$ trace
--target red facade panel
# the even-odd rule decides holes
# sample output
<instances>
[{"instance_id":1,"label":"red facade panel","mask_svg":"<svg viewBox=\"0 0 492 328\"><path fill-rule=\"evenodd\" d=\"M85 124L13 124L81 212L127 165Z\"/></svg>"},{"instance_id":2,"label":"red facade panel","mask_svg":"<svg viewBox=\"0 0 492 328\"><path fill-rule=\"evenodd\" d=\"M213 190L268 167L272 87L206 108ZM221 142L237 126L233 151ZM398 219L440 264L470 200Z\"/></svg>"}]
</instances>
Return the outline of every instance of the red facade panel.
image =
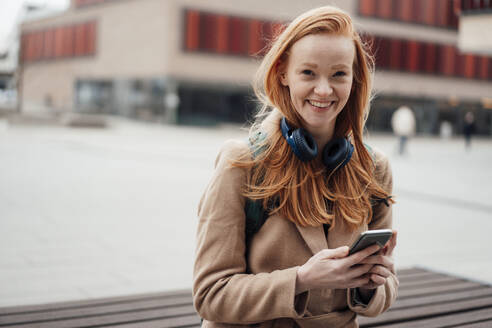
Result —
<instances>
[{"instance_id":1,"label":"red facade panel","mask_svg":"<svg viewBox=\"0 0 492 328\"><path fill-rule=\"evenodd\" d=\"M44 42L44 49L43 58L48 59L52 59L54 56L54 48L55 42L54 44L55 34L55 30L53 29L49 29L44 32L45 33Z\"/></svg>"},{"instance_id":2,"label":"red facade panel","mask_svg":"<svg viewBox=\"0 0 492 328\"><path fill-rule=\"evenodd\" d=\"M454 46L453 46L448 45L443 47L443 56L442 60L443 64L442 69L442 73L445 75L451 76L455 74L455 65L457 54L456 50Z\"/></svg>"},{"instance_id":3,"label":"red facade panel","mask_svg":"<svg viewBox=\"0 0 492 328\"><path fill-rule=\"evenodd\" d=\"M437 73L437 47L435 44L428 43L425 47L425 53L424 70L425 72L431 74Z\"/></svg>"},{"instance_id":4,"label":"red facade panel","mask_svg":"<svg viewBox=\"0 0 492 328\"><path fill-rule=\"evenodd\" d=\"M85 24L86 33L87 37L87 41L86 45L87 45L86 51L86 55L91 55L95 54L96 48L97 37L96 30L96 22L90 22Z\"/></svg>"},{"instance_id":5,"label":"red facade panel","mask_svg":"<svg viewBox=\"0 0 492 328\"><path fill-rule=\"evenodd\" d=\"M25 36L25 61L28 62L32 60L33 56L33 51L34 49L32 39L32 33L27 33Z\"/></svg>"},{"instance_id":6,"label":"red facade panel","mask_svg":"<svg viewBox=\"0 0 492 328\"><path fill-rule=\"evenodd\" d=\"M93 54L95 50L95 22L45 29L23 35L23 40L22 61L47 60L57 58L70 58L72 57Z\"/></svg>"},{"instance_id":7,"label":"red facade panel","mask_svg":"<svg viewBox=\"0 0 492 328\"><path fill-rule=\"evenodd\" d=\"M247 39L247 29L246 20L242 18L238 17L232 17L230 20L229 44L229 49L231 54L242 55L247 54L247 47L246 42L243 41Z\"/></svg>"},{"instance_id":8,"label":"red facade panel","mask_svg":"<svg viewBox=\"0 0 492 328\"><path fill-rule=\"evenodd\" d=\"M217 32L216 15L210 14L202 14L200 21L200 48L207 51L215 52L216 48L217 38Z\"/></svg>"},{"instance_id":9,"label":"red facade panel","mask_svg":"<svg viewBox=\"0 0 492 328\"><path fill-rule=\"evenodd\" d=\"M262 28L260 20L256 20L252 19L254 20L250 20L249 25L249 43L248 41L249 47L248 52L249 54L254 56L260 54L261 51L263 47L262 41Z\"/></svg>"},{"instance_id":10,"label":"red facade panel","mask_svg":"<svg viewBox=\"0 0 492 328\"><path fill-rule=\"evenodd\" d=\"M83 23L75 26L74 37L74 55L77 56L81 56L85 55L86 51L86 35Z\"/></svg>"},{"instance_id":11,"label":"red facade panel","mask_svg":"<svg viewBox=\"0 0 492 328\"><path fill-rule=\"evenodd\" d=\"M481 55L479 63L479 78L483 79L487 79L488 75L488 72L489 58Z\"/></svg>"},{"instance_id":12,"label":"red facade panel","mask_svg":"<svg viewBox=\"0 0 492 328\"><path fill-rule=\"evenodd\" d=\"M374 16L376 13L376 1L378 0L360 0L359 3L359 11L361 15L366 16Z\"/></svg>"},{"instance_id":13,"label":"red facade panel","mask_svg":"<svg viewBox=\"0 0 492 328\"><path fill-rule=\"evenodd\" d=\"M193 10L188 10L185 15L186 15L186 33L185 48L188 50L197 50L199 46L199 36L200 16L198 12Z\"/></svg>"},{"instance_id":14,"label":"red facade panel","mask_svg":"<svg viewBox=\"0 0 492 328\"><path fill-rule=\"evenodd\" d=\"M34 33L34 56L33 60L39 60L43 58L44 35L43 31L39 31Z\"/></svg>"},{"instance_id":15,"label":"red facade panel","mask_svg":"<svg viewBox=\"0 0 492 328\"><path fill-rule=\"evenodd\" d=\"M54 34L54 56L57 58L61 58L63 55L63 28L59 27L55 29Z\"/></svg>"},{"instance_id":16,"label":"red facade panel","mask_svg":"<svg viewBox=\"0 0 492 328\"><path fill-rule=\"evenodd\" d=\"M402 56L402 41L397 39L391 39L390 42L390 68L394 70L400 70L401 66Z\"/></svg>"},{"instance_id":17,"label":"red facade panel","mask_svg":"<svg viewBox=\"0 0 492 328\"><path fill-rule=\"evenodd\" d=\"M394 1L392 0L380 0L378 1L377 12L377 16L383 18L387 19L391 19L393 16L393 5Z\"/></svg>"},{"instance_id":18,"label":"red facade panel","mask_svg":"<svg viewBox=\"0 0 492 328\"><path fill-rule=\"evenodd\" d=\"M384 69L392 67L391 66L391 40L387 38L379 38L379 40L377 40L375 52L376 62L376 67Z\"/></svg>"},{"instance_id":19,"label":"red facade panel","mask_svg":"<svg viewBox=\"0 0 492 328\"><path fill-rule=\"evenodd\" d=\"M488 80L492 80L492 57L489 57L488 60L488 65L487 63L488 71Z\"/></svg>"},{"instance_id":20,"label":"red facade panel","mask_svg":"<svg viewBox=\"0 0 492 328\"><path fill-rule=\"evenodd\" d=\"M216 17L217 38L216 47L216 51L219 53L227 53L228 49L228 43L227 45L229 27L228 29L228 17L223 15L220 15Z\"/></svg>"},{"instance_id":21,"label":"red facade panel","mask_svg":"<svg viewBox=\"0 0 492 328\"><path fill-rule=\"evenodd\" d=\"M470 54L468 54L461 56L463 57L464 65L464 76L468 78L473 78L475 74L475 66L474 56Z\"/></svg>"},{"instance_id":22,"label":"red facade panel","mask_svg":"<svg viewBox=\"0 0 492 328\"><path fill-rule=\"evenodd\" d=\"M411 40L413 41L408 41L407 46L407 50L406 54L407 58L406 65L406 69L411 72L417 72L418 70L419 56L419 45L420 47L419 42Z\"/></svg>"},{"instance_id":23,"label":"red facade panel","mask_svg":"<svg viewBox=\"0 0 492 328\"><path fill-rule=\"evenodd\" d=\"M412 21L412 13L413 5L412 0L402 0L398 1L400 2L398 17L401 21L405 21L409 22Z\"/></svg>"},{"instance_id":24,"label":"red facade panel","mask_svg":"<svg viewBox=\"0 0 492 328\"><path fill-rule=\"evenodd\" d=\"M68 26L63 28L63 56L66 57L70 57L74 56L74 30L75 32L74 26Z\"/></svg>"}]
</instances>

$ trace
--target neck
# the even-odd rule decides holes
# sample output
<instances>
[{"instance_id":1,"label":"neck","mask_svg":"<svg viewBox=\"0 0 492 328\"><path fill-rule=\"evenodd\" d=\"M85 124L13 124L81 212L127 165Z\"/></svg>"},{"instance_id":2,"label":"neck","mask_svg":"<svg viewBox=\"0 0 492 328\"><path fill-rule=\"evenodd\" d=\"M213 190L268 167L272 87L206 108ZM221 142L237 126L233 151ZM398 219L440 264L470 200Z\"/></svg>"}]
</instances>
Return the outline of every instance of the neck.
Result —
<instances>
[{"instance_id":1,"label":"neck","mask_svg":"<svg viewBox=\"0 0 492 328\"><path fill-rule=\"evenodd\" d=\"M334 123L329 125L332 125L328 127L324 127L323 129L310 129L308 130L313 137L315 141L317 144L319 152L318 154L319 156L322 152L321 151L329 141L333 138L334 134L335 123L334 125Z\"/></svg>"}]
</instances>

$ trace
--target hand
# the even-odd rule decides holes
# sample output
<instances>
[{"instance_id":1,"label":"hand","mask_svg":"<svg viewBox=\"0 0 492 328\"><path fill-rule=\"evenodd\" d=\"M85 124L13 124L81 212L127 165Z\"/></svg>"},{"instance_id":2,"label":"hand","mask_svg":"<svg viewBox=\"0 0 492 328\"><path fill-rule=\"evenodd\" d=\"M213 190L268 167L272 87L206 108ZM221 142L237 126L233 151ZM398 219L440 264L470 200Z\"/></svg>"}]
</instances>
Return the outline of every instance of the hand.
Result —
<instances>
[{"instance_id":1,"label":"hand","mask_svg":"<svg viewBox=\"0 0 492 328\"><path fill-rule=\"evenodd\" d=\"M297 272L296 287L296 295L309 289L322 288L340 289L360 287L369 283L371 276L366 274L373 268L374 264L368 263L364 265L363 260L380 250L379 245L374 245L349 256L348 257L349 247L344 246L334 249L325 249L312 256L305 264L298 268Z\"/></svg>"},{"instance_id":2,"label":"hand","mask_svg":"<svg viewBox=\"0 0 492 328\"><path fill-rule=\"evenodd\" d=\"M361 264L372 264L373 266L368 272L369 282L360 287L362 294L365 294L364 289L371 290L376 288L381 285L385 283L387 278L393 273L395 273L394 262L392 256L393 251L396 246L397 242L397 231L393 229L393 234L391 238L388 242L377 254L367 257L361 261Z\"/></svg>"}]
</instances>

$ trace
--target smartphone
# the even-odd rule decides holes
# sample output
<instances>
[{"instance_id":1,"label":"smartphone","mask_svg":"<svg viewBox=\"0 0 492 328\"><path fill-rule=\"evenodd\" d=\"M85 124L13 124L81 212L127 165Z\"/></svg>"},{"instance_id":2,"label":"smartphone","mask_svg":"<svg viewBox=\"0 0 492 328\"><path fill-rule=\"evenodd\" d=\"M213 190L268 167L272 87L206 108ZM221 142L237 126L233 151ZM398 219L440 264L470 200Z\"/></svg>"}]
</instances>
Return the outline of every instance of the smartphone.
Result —
<instances>
[{"instance_id":1,"label":"smartphone","mask_svg":"<svg viewBox=\"0 0 492 328\"><path fill-rule=\"evenodd\" d=\"M361 233L359 237L353 244L350 248L349 255L350 255L366 248L374 244L378 244L382 247L384 247L391 237L393 233L391 229L382 229L378 230L371 230Z\"/></svg>"}]
</instances>

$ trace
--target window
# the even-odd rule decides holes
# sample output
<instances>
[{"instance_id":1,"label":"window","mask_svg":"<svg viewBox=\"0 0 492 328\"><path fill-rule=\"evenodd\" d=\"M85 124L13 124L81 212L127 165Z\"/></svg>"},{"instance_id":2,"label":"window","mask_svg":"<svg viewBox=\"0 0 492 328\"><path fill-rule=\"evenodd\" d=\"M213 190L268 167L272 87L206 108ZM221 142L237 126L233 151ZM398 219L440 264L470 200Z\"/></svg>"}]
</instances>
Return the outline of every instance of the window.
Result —
<instances>
[{"instance_id":1,"label":"window","mask_svg":"<svg viewBox=\"0 0 492 328\"><path fill-rule=\"evenodd\" d=\"M482 56L466 53L460 53L454 45L443 45L415 40L410 40L400 39L378 36L364 36L363 39L373 46L371 50L374 55L377 69L429 74L436 75L454 77L460 77L470 79L477 79L492 80L492 57Z\"/></svg>"},{"instance_id":2,"label":"window","mask_svg":"<svg viewBox=\"0 0 492 328\"><path fill-rule=\"evenodd\" d=\"M50 60L58 58L69 58L92 55L95 53L96 29L96 23L93 21L84 23L66 26L55 27L31 32L24 33L21 38L21 58L23 62L30 62L42 60Z\"/></svg>"},{"instance_id":3,"label":"window","mask_svg":"<svg viewBox=\"0 0 492 328\"><path fill-rule=\"evenodd\" d=\"M413 23L423 24L440 27L457 29L458 23L458 17L459 12L454 5L453 0L359 0L359 15L369 17Z\"/></svg>"},{"instance_id":4,"label":"window","mask_svg":"<svg viewBox=\"0 0 492 328\"><path fill-rule=\"evenodd\" d=\"M284 25L278 22L269 22L245 17L231 16L186 9L184 13L185 25L185 30L183 36L183 46L185 51L190 52L202 52L244 56L261 54L267 44L266 40L271 39L284 28Z\"/></svg>"}]
</instances>

